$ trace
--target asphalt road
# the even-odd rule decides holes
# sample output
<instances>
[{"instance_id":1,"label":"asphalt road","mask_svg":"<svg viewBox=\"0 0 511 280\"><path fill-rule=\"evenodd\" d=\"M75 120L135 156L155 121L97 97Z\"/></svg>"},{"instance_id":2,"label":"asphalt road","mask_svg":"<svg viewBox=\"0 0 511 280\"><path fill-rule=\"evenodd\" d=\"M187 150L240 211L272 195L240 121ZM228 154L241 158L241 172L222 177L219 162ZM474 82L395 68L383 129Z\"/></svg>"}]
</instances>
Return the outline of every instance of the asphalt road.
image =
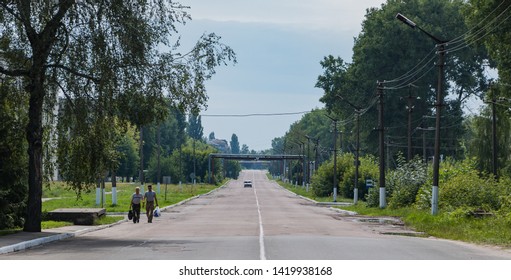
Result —
<instances>
[{"instance_id":1,"label":"asphalt road","mask_svg":"<svg viewBox=\"0 0 511 280\"><path fill-rule=\"evenodd\" d=\"M410 232L399 226L364 222L357 218L336 211L328 207L319 206L287 191L268 179L263 171L243 171L238 180L234 180L219 190L167 210L149 225L144 216L139 224L128 222L112 227L15 253L1 255L0 259L21 260L45 259L56 260L123 260L127 259L198 260L349 260L420 260L511 259L511 253L504 250L439 239L404 236ZM243 188L243 180L253 180L253 188Z\"/></svg>"}]
</instances>

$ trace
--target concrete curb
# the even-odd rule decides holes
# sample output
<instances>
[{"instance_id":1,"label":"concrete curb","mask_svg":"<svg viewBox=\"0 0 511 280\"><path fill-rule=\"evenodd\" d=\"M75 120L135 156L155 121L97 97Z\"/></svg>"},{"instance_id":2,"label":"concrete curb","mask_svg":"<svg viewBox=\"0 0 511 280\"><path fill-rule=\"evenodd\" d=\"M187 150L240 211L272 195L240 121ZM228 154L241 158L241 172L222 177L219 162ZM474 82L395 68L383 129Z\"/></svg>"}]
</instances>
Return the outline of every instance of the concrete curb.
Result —
<instances>
[{"instance_id":1,"label":"concrete curb","mask_svg":"<svg viewBox=\"0 0 511 280\"><path fill-rule=\"evenodd\" d=\"M16 244L0 247L0 255L20 251L37 246L48 243L70 238L91 232L111 227L129 221L126 217L125 219L118 221L118 222L106 225L96 226L76 231L75 232L63 233L38 238L31 240L20 242ZM226 187L226 186L229 181L223 185L219 187L214 189L207 193L198 195L179 202L162 208L162 211L184 204L192 200L212 193ZM115 213L108 213L108 215L118 215L127 216L127 213L113 212Z\"/></svg>"},{"instance_id":2,"label":"concrete curb","mask_svg":"<svg viewBox=\"0 0 511 280\"><path fill-rule=\"evenodd\" d=\"M288 192L301 198L306 200L319 206L337 206L335 205L342 206L346 206L351 205L354 203L346 202L319 202L309 198L295 193L282 186L279 184L274 180L272 180L274 184L284 190L288 191ZM351 211L346 211L349 212Z\"/></svg>"},{"instance_id":3,"label":"concrete curb","mask_svg":"<svg viewBox=\"0 0 511 280\"><path fill-rule=\"evenodd\" d=\"M92 227L76 231L77 232L62 233L38 238L31 240L21 242L16 244L5 246L0 248L0 254L5 254L23 250L40 245L65 239L81 235L86 233L111 227L124 222L128 220L125 219L112 224L111 224Z\"/></svg>"},{"instance_id":4,"label":"concrete curb","mask_svg":"<svg viewBox=\"0 0 511 280\"><path fill-rule=\"evenodd\" d=\"M52 242L68 238L75 236L75 234L73 233L62 233L64 234L59 234L46 237L39 238L32 240L21 242L13 245L5 246L1 248L0 249L0 254L5 254L20 251L46 243Z\"/></svg>"}]
</instances>

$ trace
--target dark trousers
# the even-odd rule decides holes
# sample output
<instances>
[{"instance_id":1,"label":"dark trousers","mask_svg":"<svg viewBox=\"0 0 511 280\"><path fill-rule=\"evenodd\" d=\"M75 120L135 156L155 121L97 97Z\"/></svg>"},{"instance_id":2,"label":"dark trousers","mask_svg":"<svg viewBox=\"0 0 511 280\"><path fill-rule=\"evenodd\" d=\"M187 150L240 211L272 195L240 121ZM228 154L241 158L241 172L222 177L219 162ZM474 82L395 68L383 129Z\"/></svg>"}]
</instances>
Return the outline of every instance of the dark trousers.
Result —
<instances>
[{"instance_id":1,"label":"dark trousers","mask_svg":"<svg viewBox=\"0 0 511 280\"><path fill-rule=\"evenodd\" d=\"M151 223L153 218L153 212L155 208L154 207L154 201L147 201L146 206L146 214L149 222Z\"/></svg>"},{"instance_id":2,"label":"dark trousers","mask_svg":"<svg viewBox=\"0 0 511 280\"><path fill-rule=\"evenodd\" d=\"M133 222L135 223L139 221L140 217L141 205L139 204L132 204L134 216L133 214Z\"/></svg>"}]
</instances>

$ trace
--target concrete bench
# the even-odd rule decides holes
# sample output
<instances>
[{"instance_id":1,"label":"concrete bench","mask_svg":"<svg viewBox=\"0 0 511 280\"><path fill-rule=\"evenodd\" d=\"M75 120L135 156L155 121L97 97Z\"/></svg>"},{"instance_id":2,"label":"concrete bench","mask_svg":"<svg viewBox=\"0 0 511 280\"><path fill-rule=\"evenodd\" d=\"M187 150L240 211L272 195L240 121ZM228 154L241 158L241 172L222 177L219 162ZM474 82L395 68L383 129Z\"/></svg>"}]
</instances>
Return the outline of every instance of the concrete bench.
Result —
<instances>
[{"instance_id":1,"label":"concrete bench","mask_svg":"<svg viewBox=\"0 0 511 280\"><path fill-rule=\"evenodd\" d=\"M56 221L65 221L72 222L76 225L93 225L95 220L100 219L98 218L106 214L106 208L62 208L60 209L56 209L52 211L48 212L48 219Z\"/></svg>"}]
</instances>

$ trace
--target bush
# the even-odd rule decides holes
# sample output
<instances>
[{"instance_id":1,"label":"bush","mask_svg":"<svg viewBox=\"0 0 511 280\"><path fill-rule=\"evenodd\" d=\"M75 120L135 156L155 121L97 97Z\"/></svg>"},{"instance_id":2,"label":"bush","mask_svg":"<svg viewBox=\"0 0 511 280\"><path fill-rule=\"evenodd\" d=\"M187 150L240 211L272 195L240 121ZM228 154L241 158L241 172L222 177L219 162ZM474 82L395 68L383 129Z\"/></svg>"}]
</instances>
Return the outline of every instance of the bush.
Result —
<instances>
[{"instance_id":1,"label":"bush","mask_svg":"<svg viewBox=\"0 0 511 280\"><path fill-rule=\"evenodd\" d=\"M337 170L338 194L343 197L348 198L353 198L355 168L354 163L354 155L350 153L346 153L337 157ZM319 197L326 197L331 195L333 191L333 157L330 160L322 164L312 179L311 183L314 194ZM378 173L378 166L373 156L365 156L360 158L358 186L359 192L359 197L364 198L367 191L364 180L376 178Z\"/></svg>"},{"instance_id":2,"label":"bush","mask_svg":"<svg viewBox=\"0 0 511 280\"><path fill-rule=\"evenodd\" d=\"M328 197L333 191L333 160L331 159L320 166L315 174L311 177L311 187L313 192L315 196L320 197Z\"/></svg>"},{"instance_id":3,"label":"bush","mask_svg":"<svg viewBox=\"0 0 511 280\"><path fill-rule=\"evenodd\" d=\"M427 180L427 169L423 162L418 157L409 162L406 162L403 157L398 157L398 168L388 173L386 180L386 188L388 188L388 204L390 208L395 208L406 207L414 204L420 188L424 185Z\"/></svg>"},{"instance_id":4,"label":"bush","mask_svg":"<svg viewBox=\"0 0 511 280\"><path fill-rule=\"evenodd\" d=\"M448 162L442 163L442 167L439 175L439 208L448 211L453 211L457 209L479 209L489 211L498 211L503 205L508 205L507 201L509 197L509 179L503 178L500 183L491 177L484 174L479 174L475 167L475 161L470 159L460 162ZM423 209L431 207L431 181L427 182L419 191L416 198L416 204L417 208Z\"/></svg>"},{"instance_id":5,"label":"bush","mask_svg":"<svg viewBox=\"0 0 511 280\"><path fill-rule=\"evenodd\" d=\"M365 156L360 158L358 185L359 198L365 199L366 195L369 190L366 186L366 180L369 179L374 180L379 177L379 169L377 161L375 157L370 155ZM339 185L342 190L342 194L344 197L351 198L354 196L354 178L355 174L354 157L350 157L347 161L345 161L349 168L345 168L345 172L341 181Z\"/></svg>"}]
</instances>

